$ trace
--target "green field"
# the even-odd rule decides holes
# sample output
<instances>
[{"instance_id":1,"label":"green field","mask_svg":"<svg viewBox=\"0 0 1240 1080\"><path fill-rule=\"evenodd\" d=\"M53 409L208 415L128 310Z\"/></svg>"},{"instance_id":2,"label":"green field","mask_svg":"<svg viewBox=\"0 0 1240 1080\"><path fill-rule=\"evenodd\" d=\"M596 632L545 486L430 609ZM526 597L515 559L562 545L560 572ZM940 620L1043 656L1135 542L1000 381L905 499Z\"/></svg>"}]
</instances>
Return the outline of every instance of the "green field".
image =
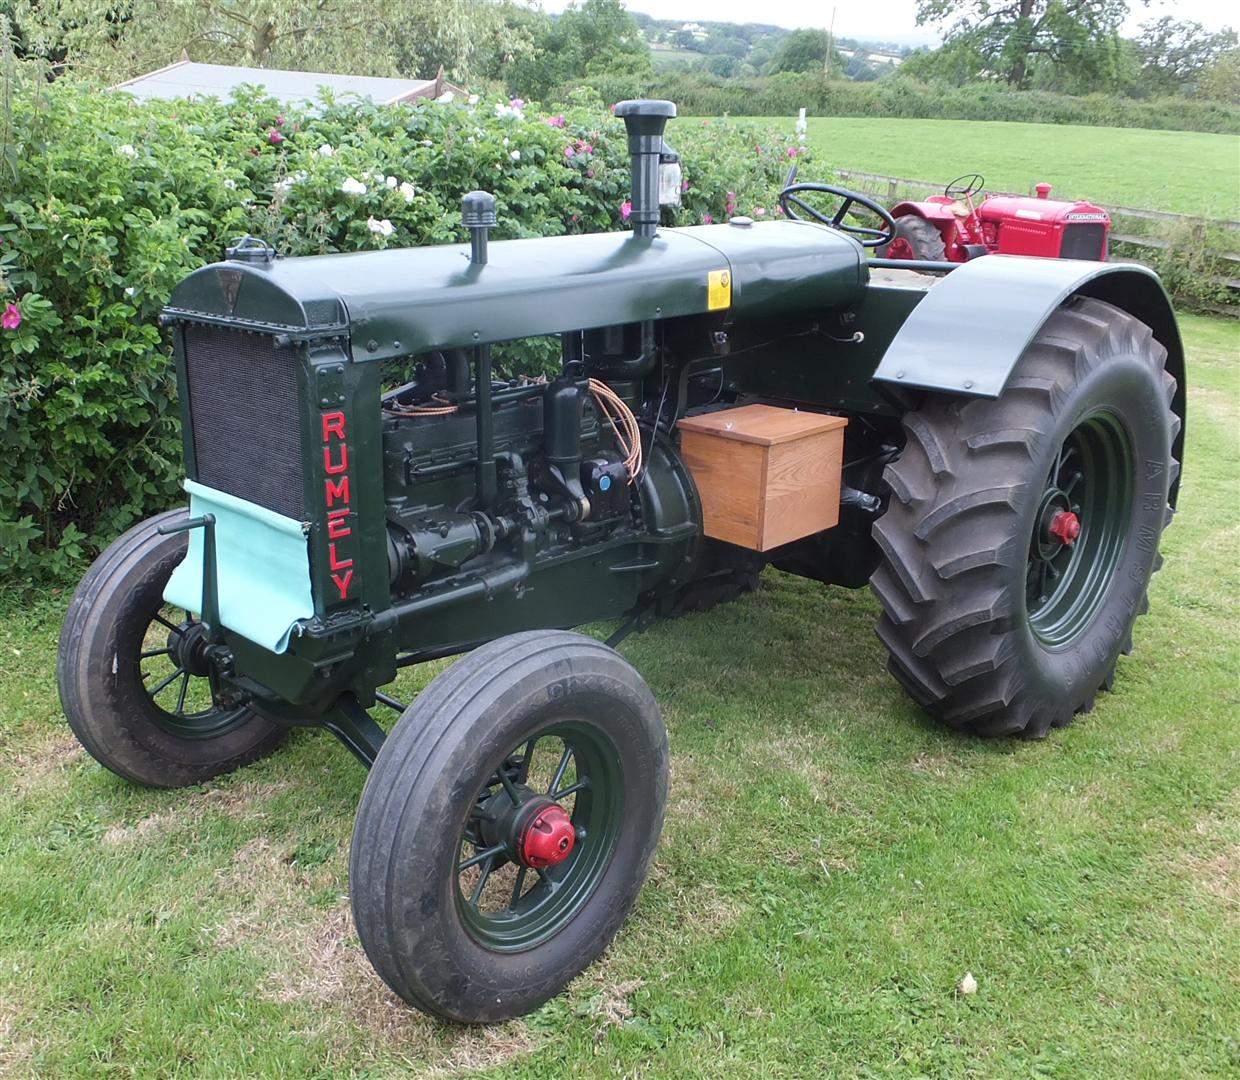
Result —
<instances>
[{"instance_id":1,"label":"green field","mask_svg":"<svg viewBox=\"0 0 1240 1080\"><path fill-rule=\"evenodd\" d=\"M1235 608L1240 591L1238 332L1235 324L1185 318L1190 354L1189 442L1181 504L1131 657L1121 658L1116 688L1088 715L1043 743L981 742L942 731L918 712L885 673L873 598L768 571L757 594L713 612L662 624L623 645L665 709L674 760L668 828L639 906L604 959L536 1015L494 1030L465 1030L434 1023L396 1003L367 966L349 920L345 861L363 770L326 735L299 733L272 759L216 783L181 793L136 790L94 765L70 738L56 700L53 654L64 596L0 616L0 1075L19 1077L389 1077L502 1071L505 1076L802 1077L1233 1077L1240 1073L1240 662ZM406 675L398 692L410 694L431 668ZM979 985L969 997L955 990L967 970Z\"/></svg>"},{"instance_id":2,"label":"green field","mask_svg":"<svg viewBox=\"0 0 1240 1080\"><path fill-rule=\"evenodd\" d=\"M983 172L991 189L1032 193L1033 184L1044 181L1054 184L1054 194L1132 207L1240 220L1240 141L1235 136L1189 132L998 122L910 119L810 118L809 133L816 161L827 166L944 183L963 173ZM777 124L790 132L793 123L755 117L755 122ZM812 166L804 174L812 179Z\"/></svg>"}]
</instances>

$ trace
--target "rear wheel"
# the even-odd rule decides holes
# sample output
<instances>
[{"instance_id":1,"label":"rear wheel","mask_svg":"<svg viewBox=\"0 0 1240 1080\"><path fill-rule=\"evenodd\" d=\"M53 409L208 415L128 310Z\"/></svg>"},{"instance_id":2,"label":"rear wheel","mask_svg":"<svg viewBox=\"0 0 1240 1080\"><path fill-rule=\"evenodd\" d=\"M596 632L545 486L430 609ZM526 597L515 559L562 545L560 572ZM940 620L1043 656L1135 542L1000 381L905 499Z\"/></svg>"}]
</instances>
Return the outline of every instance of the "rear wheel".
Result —
<instances>
[{"instance_id":1,"label":"rear wheel","mask_svg":"<svg viewBox=\"0 0 1240 1080\"><path fill-rule=\"evenodd\" d=\"M174 511L144 521L117 539L92 565L70 604L60 636L57 669L61 703L75 736L95 759L119 776L146 786L169 788L193 785L235 769L272 752L285 731L246 708L215 703L207 674L202 623L192 614L165 604L162 593L174 568L184 559L188 543L185 533L159 536L158 527L185 514Z\"/></svg>"},{"instance_id":2,"label":"rear wheel","mask_svg":"<svg viewBox=\"0 0 1240 1080\"><path fill-rule=\"evenodd\" d=\"M929 221L915 214L911 214L895 219L895 235L891 242L878 252L881 257L916 260L943 261L946 256L945 244L937 228Z\"/></svg>"},{"instance_id":3,"label":"rear wheel","mask_svg":"<svg viewBox=\"0 0 1240 1080\"><path fill-rule=\"evenodd\" d=\"M496 1022L527 1013L558 992L606 949L638 895L661 832L668 783L666 738L659 711L644 681L615 651L596 641L565 631L519 633L481 647L437 677L402 716L377 757L359 806L350 860L350 888L358 935L377 972L399 996L422 1010L460 1023Z\"/></svg>"},{"instance_id":4,"label":"rear wheel","mask_svg":"<svg viewBox=\"0 0 1240 1080\"><path fill-rule=\"evenodd\" d=\"M919 704L951 726L987 735L1020 734L1037 738L1092 707L1097 689L1111 689L1118 653L1130 650L1133 622L1147 608L1146 585L1160 561L1157 543L1170 514L1166 495L1179 467L1170 452L1180 421L1170 409L1176 382L1163 370L1166 353L1147 326L1122 310L1096 300L1076 298L1054 313L1022 357L999 400L935 398L905 417L906 448L885 474L892 498L873 531L883 557L871 583L884 609L877 632L889 651L891 671Z\"/></svg>"}]
</instances>

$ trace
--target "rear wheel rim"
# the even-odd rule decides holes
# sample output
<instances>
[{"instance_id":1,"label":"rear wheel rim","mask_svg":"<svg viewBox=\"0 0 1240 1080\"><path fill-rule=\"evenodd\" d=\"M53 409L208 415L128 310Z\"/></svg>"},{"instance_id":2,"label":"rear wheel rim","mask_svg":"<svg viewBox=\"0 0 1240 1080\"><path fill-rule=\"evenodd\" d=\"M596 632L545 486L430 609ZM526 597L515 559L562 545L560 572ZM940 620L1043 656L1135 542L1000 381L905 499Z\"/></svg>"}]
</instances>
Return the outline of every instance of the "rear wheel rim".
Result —
<instances>
[{"instance_id":1,"label":"rear wheel rim","mask_svg":"<svg viewBox=\"0 0 1240 1080\"><path fill-rule=\"evenodd\" d=\"M1107 595L1124 550L1131 523L1135 475L1131 440L1119 418L1107 410L1098 410L1084 417L1064 439L1048 474L1039 501L1030 542L1026 576L1026 609L1029 626L1040 642L1049 647L1069 647L1087 631ZM1081 530L1073 542L1065 542L1052 532L1057 515L1076 515Z\"/></svg>"},{"instance_id":2,"label":"rear wheel rim","mask_svg":"<svg viewBox=\"0 0 1240 1080\"><path fill-rule=\"evenodd\" d=\"M606 872L619 839L623 818L623 775L618 752L608 738L595 726L568 718L551 723L512 748L478 794L457 846L456 887L457 909L466 931L478 944L495 951L518 951L535 947L560 932L592 896ZM512 835L497 835L491 822L520 812L512 809L532 801L557 803L568 813L576 832L576 841L566 860L543 869L527 866L520 859L520 846Z\"/></svg>"}]
</instances>

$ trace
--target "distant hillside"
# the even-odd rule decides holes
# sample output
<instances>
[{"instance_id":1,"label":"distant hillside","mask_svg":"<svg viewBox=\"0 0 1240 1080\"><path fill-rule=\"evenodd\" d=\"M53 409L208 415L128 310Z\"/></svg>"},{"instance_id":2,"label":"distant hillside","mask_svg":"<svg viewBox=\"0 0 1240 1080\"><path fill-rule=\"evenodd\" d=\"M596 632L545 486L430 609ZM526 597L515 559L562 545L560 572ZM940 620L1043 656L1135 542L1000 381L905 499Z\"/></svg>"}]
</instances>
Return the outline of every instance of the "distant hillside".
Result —
<instances>
[{"instance_id":1,"label":"distant hillside","mask_svg":"<svg viewBox=\"0 0 1240 1080\"><path fill-rule=\"evenodd\" d=\"M751 77L769 73L782 45L795 31L768 24L662 19L633 11L632 15L651 50L651 60L656 72L699 70L722 78ZM863 81L871 80L895 70L914 50L896 43L836 37L833 43L833 61L839 75Z\"/></svg>"}]
</instances>

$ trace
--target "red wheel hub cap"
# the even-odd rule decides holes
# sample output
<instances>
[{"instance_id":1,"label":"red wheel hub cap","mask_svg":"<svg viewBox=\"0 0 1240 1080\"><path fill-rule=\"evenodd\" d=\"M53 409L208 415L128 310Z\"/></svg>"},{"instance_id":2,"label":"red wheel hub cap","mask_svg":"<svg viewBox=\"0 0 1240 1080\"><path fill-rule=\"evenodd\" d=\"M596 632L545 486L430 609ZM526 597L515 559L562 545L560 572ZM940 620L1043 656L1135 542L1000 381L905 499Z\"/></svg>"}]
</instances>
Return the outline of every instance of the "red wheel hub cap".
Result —
<instances>
[{"instance_id":1,"label":"red wheel hub cap","mask_svg":"<svg viewBox=\"0 0 1240 1080\"><path fill-rule=\"evenodd\" d=\"M563 862L572 852L576 839L576 831L567 813L559 805L550 805L535 815L524 829L519 845L520 858L523 863L535 869L541 869Z\"/></svg>"},{"instance_id":2,"label":"red wheel hub cap","mask_svg":"<svg viewBox=\"0 0 1240 1080\"><path fill-rule=\"evenodd\" d=\"M1062 511L1055 514L1050 523L1048 531L1051 536L1070 547L1079 536L1081 529L1080 519L1075 513L1068 511Z\"/></svg>"}]
</instances>

